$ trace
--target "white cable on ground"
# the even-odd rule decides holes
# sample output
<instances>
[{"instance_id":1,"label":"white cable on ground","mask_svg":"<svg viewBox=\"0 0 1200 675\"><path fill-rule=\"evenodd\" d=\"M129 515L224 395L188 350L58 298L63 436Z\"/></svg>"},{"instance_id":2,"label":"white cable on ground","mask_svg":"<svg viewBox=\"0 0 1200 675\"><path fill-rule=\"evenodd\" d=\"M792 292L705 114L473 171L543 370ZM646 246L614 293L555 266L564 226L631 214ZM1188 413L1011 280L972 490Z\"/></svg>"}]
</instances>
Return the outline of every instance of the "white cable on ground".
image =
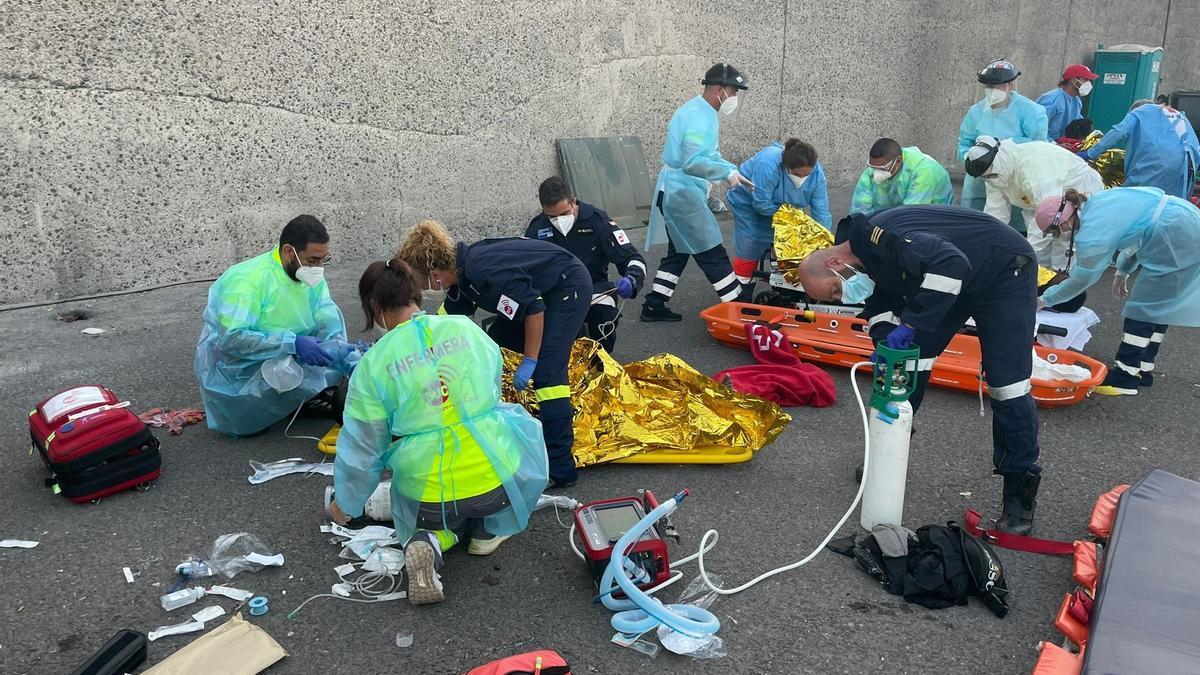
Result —
<instances>
[{"instance_id":1,"label":"white cable on ground","mask_svg":"<svg viewBox=\"0 0 1200 675\"><path fill-rule=\"evenodd\" d=\"M771 570L758 576L746 583L733 588L720 588L711 581L707 574L704 563L704 554L708 553L716 544L719 536L717 530L711 529L704 534L697 552L672 563L673 568L697 559L700 576L708 588L721 595L732 595L752 587L762 581L781 573L801 567L815 558L836 535L860 503L866 484L866 476L869 469L870 453L869 419L867 408L863 401L855 376L858 369L863 366L874 367L870 361L864 361L852 365L850 373L851 384L860 412L864 434L863 479L850 506L837 523L816 548L804 558L788 565ZM672 569L672 578L644 592L651 594L674 583L683 576L682 571ZM580 559L586 559L575 543L575 526L572 522L569 534L569 542L572 549Z\"/></svg>"},{"instance_id":2,"label":"white cable on ground","mask_svg":"<svg viewBox=\"0 0 1200 675\"><path fill-rule=\"evenodd\" d=\"M307 599L288 614L288 619L293 618L305 606L310 602L319 598L330 598L362 603L373 603L389 601L406 597L406 593L397 591L400 581L400 574L392 575L385 568L375 571L368 571L353 580L342 580L350 587L350 591L360 594L362 598L348 597L331 593L318 594ZM350 563L362 572L364 563Z\"/></svg>"}]
</instances>

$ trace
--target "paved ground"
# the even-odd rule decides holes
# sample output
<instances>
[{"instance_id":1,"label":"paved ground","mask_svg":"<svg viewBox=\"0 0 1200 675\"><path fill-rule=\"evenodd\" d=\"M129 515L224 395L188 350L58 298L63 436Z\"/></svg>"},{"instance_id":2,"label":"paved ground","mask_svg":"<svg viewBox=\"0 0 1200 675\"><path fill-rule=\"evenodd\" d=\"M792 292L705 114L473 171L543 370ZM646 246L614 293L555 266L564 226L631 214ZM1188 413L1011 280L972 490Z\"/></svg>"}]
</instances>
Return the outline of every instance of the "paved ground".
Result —
<instances>
[{"instance_id":1,"label":"paved ground","mask_svg":"<svg viewBox=\"0 0 1200 675\"><path fill-rule=\"evenodd\" d=\"M1071 584L1068 560L1001 551L1013 592L1011 614L998 620L980 604L940 611L925 610L887 595L846 559L831 554L716 605L729 655L721 661L698 663L663 652L655 660L609 644L608 612L589 603L591 584L551 513L538 513L529 530L486 559L449 555L446 603L415 610L402 601L374 607L320 599L291 621L285 615L306 597L329 590L338 551L319 532L324 477L286 477L256 487L247 484L248 461L320 456L309 442L284 439L278 427L265 437L235 442L197 426L163 440L164 474L149 493L129 493L87 506L75 506L43 489L44 467L26 452L26 414L41 397L65 386L100 381L132 400L135 408L193 406L200 402L190 367L207 285L201 284L118 298L1 313L0 430L10 452L0 471L5 522L0 537L41 540L36 550L0 549L0 576L5 582L5 619L0 625L0 672L67 673L119 628L150 629L184 619L164 612L156 601L179 559L207 549L222 532L254 531L287 556L284 568L236 578L234 584L271 597L271 614L255 620L290 653L271 673L456 672L504 655L541 647L558 649L582 672L800 672L1029 673L1038 640L1055 638L1052 620L1062 594ZM692 550L707 527L723 533L709 564L726 580L737 583L804 555L836 520L855 492L852 472L861 455L860 425L845 371L834 370L840 402L827 410L795 409L791 428L748 464L724 467L622 466L587 468L572 496L584 500L628 494L643 486L665 494L687 485L695 495L675 517L686 540L678 555ZM1082 535L1095 495L1157 466L1196 479L1195 418L1200 406L1200 350L1195 329L1169 333L1153 390L1135 398L1086 400L1076 407L1042 412L1043 486L1037 533L1062 539ZM975 396L933 390L919 416L910 469L906 519L911 527L958 518L968 505L996 515L1000 482L990 476L990 419L980 417ZM715 299L696 268L686 272L674 307L688 317L681 325L623 323L616 355L622 360L636 360L668 349L706 373L750 361L749 355L716 345L695 315ZM1086 352L1108 361L1120 335L1118 308L1102 285L1090 305L1104 318ZM340 261L328 270L335 296L356 328L360 325L354 288L365 261ZM150 646L150 661L157 662L190 641L183 636L162 639ZM55 314L76 307L95 314L85 322L59 323ZM327 425L309 421L298 430L319 436ZM411 648L395 647L399 632L415 634ZM99 338L79 334L83 326L106 328ZM120 569L127 565L139 576L127 585Z\"/></svg>"}]
</instances>

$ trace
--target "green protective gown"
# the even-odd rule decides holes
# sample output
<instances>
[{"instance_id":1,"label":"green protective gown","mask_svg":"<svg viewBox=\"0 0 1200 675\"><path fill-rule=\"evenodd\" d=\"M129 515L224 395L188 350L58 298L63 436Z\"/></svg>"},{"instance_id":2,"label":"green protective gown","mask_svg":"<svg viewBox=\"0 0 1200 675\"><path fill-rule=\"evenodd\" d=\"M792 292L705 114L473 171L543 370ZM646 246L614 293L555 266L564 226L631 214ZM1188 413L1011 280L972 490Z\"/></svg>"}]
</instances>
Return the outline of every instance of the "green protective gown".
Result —
<instances>
[{"instance_id":1,"label":"green protective gown","mask_svg":"<svg viewBox=\"0 0 1200 675\"><path fill-rule=\"evenodd\" d=\"M874 183L872 169L864 169L853 192L850 212L868 214L903 205L932 204L951 204L953 200L953 189L948 172L938 161L914 146L902 148L902 167L895 176L881 184Z\"/></svg>"},{"instance_id":2,"label":"green protective gown","mask_svg":"<svg viewBox=\"0 0 1200 675\"><path fill-rule=\"evenodd\" d=\"M407 541L417 529L435 529L427 523L418 526L420 504L443 504L443 524L455 515L444 508L447 503L482 495L503 486L508 506L483 520L486 531L497 536L513 535L524 529L541 493L548 485L548 461L540 423L520 406L500 402L501 355L498 346L475 324L465 316L434 316L418 313L410 320L392 329L363 356L350 380L342 430L338 438L335 465L335 489L339 506L349 517L358 517L386 467L392 470L391 505L398 540Z\"/></svg>"},{"instance_id":3,"label":"green protective gown","mask_svg":"<svg viewBox=\"0 0 1200 675\"><path fill-rule=\"evenodd\" d=\"M346 340L344 316L331 298L326 281L310 287L291 278L284 269L277 248L229 268L210 288L194 364L195 375L200 385L208 426L212 429L236 436L249 435L262 430L286 416L317 393L340 382L344 376L343 369L303 366L304 376L300 386L280 394L262 378L261 369L264 362L277 357L295 353L295 340L298 335L313 336L323 340Z\"/></svg>"}]
</instances>

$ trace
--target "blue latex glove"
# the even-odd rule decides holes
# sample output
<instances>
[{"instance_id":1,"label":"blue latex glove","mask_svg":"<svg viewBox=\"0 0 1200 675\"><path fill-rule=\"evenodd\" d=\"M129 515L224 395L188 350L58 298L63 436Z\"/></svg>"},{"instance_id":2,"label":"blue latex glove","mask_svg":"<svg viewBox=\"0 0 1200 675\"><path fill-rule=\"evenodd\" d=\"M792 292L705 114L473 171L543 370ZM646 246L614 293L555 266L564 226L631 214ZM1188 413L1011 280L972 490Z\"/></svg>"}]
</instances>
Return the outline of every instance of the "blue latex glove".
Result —
<instances>
[{"instance_id":1,"label":"blue latex glove","mask_svg":"<svg viewBox=\"0 0 1200 675\"><path fill-rule=\"evenodd\" d=\"M1081 150L1074 153L1079 157L1087 161L1091 161L1087 150Z\"/></svg>"},{"instance_id":2,"label":"blue latex glove","mask_svg":"<svg viewBox=\"0 0 1200 675\"><path fill-rule=\"evenodd\" d=\"M322 349L320 340L310 336L297 336L295 341L296 355L301 364L309 366L313 366L328 367L334 359Z\"/></svg>"},{"instance_id":3,"label":"blue latex glove","mask_svg":"<svg viewBox=\"0 0 1200 675\"><path fill-rule=\"evenodd\" d=\"M513 379L514 388L518 391L523 391L528 387L537 364L537 360L529 357L524 357L515 372Z\"/></svg>"},{"instance_id":4,"label":"blue latex glove","mask_svg":"<svg viewBox=\"0 0 1200 675\"><path fill-rule=\"evenodd\" d=\"M625 276L616 281L615 286L618 295L622 298L628 299L633 297L635 286L633 278L630 276Z\"/></svg>"},{"instance_id":5,"label":"blue latex glove","mask_svg":"<svg viewBox=\"0 0 1200 675\"><path fill-rule=\"evenodd\" d=\"M906 324L901 324L889 332L885 339L885 345L889 348L899 350L909 349L911 347L913 338L915 333L914 329Z\"/></svg>"}]
</instances>

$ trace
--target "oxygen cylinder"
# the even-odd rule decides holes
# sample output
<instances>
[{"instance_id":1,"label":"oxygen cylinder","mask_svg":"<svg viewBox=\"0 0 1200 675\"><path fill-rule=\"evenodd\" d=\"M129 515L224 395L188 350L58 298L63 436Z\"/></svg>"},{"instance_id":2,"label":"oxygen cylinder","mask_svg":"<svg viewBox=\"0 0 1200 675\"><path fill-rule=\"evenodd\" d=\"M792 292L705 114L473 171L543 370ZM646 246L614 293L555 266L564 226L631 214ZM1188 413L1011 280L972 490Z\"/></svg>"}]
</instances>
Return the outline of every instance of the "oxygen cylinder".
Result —
<instances>
[{"instance_id":1,"label":"oxygen cylinder","mask_svg":"<svg viewBox=\"0 0 1200 675\"><path fill-rule=\"evenodd\" d=\"M895 419L872 406L868 425L869 437L869 461L863 478L865 482L860 518L860 525L868 531L878 524L902 524L910 440L913 416L911 404L907 401L889 403L892 412L897 413Z\"/></svg>"},{"instance_id":2,"label":"oxygen cylinder","mask_svg":"<svg viewBox=\"0 0 1200 675\"><path fill-rule=\"evenodd\" d=\"M364 517L380 522L392 522L390 489L391 485L390 481L381 481L364 505ZM325 493L325 508L327 515L333 516L330 512L330 504L336 497L332 486L327 486Z\"/></svg>"}]
</instances>

